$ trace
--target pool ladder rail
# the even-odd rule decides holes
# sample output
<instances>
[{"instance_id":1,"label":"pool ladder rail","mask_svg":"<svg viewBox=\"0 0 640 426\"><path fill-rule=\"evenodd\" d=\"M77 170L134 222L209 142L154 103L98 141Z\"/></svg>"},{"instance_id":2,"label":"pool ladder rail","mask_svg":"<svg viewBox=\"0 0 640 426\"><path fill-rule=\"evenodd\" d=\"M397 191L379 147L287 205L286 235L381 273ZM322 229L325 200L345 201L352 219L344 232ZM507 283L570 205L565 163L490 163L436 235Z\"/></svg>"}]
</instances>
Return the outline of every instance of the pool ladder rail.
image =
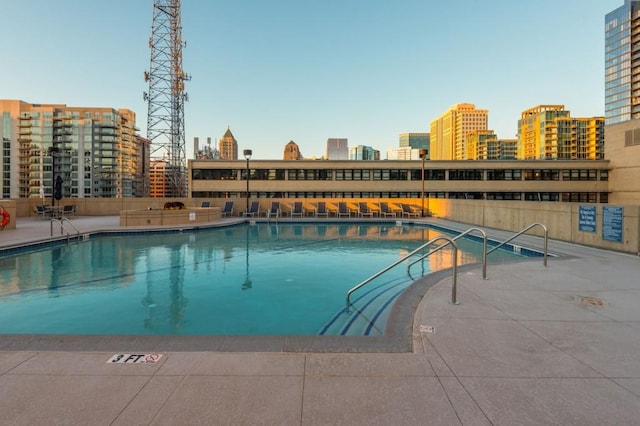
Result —
<instances>
[{"instance_id":1,"label":"pool ladder rail","mask_svg":"<svg viewBox=\"0 0 640 426\"><path fill-rule=\"evenodd\" d=\"M439 236L430 240L385 268L353 287L346 294L346 309L348 313L351 304L350 299L351 294L361 288L381 275L425 249L425 248L438 241L445 240L445 243L438 246L407 266L407 273L411 278L410 269L412 265L426 258L444 248L450 245L452 248L453 263L452 272L452 293L450 303L456 305L460 303L457 300L457 248L456 240L472 232L478 232L483 236L482 265L482 279L487 279L486 272L487 256L491 253L534 227L542 227L544 234L543 265L547 268L548 234L548 229L541 223L536 222L526 227L509 238L493 247L487 251L487 236L485 232L478 228L471 228L453 238L445 236Z\"/></svg>"},{"instance_id":2,"label":"pool ladder rail","mask_svg":"<svg viewBox=\"0 0 640 426\"><path fill-rule=\"evenodd\" d=\"M75 230L76 240L80 240L80 232L76 226L74 226L72 222L66 217L62 216L60 219L56 218L52 218L50 222L50 236L53 237L54 233L54 223L59 224L60 228L60 235L63 235L63 232L66 232L67 240L69 239L70 234L65 226L65 222Z\"/></svg>"}]
</instances>

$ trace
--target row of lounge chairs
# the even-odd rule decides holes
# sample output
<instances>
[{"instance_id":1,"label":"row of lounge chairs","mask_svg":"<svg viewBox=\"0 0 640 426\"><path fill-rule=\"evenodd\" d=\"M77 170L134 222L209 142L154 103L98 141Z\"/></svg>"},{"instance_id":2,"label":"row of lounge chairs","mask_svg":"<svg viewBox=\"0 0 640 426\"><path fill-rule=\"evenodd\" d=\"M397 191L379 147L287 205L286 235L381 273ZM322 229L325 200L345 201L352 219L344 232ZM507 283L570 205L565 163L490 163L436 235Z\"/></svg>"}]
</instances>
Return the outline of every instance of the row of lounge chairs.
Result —
<instances>
[{"instance_id":1,"label":"row of lounge chairs","mask_svg":"<svg viewBox=\"0 0 640 426\"><path fill-rule=\"evenodd\" d=\"M338 202L337 207L330 209L325 202L317 202L315 208L307 210L302 202L296 201L290 209L286 213L291 217L303 217L307 216L322 217L327 217L334 216L339 218L346 217L376 217L421 217L421 211L419 207L403 203L399 204L401 208L392 207L386 202L380 202L377 210L370 209L368 202L358 202L358 209L351 209L346 202ZM281 205L280 201L272 201L268 209L263 212L260 209L260 201L253 201L247 210L239 212L239 216L252 217L258 217L262 215L268 218L277 218L282 216L285 212L281 209ZM234 201L226 201L222 211L222 216L225 217L233 216L234 210ZM202 207L210 207L209 202L203 202Z\"/></svg>"},{"instance_id":2,"label":"row of lounge chairs","mask_svg":"<svg viewBox=\"0 0 640 426\"><path fill-rule=\"evenodd\" d=\"M37 205L34 208L34 213L44 218L48 218L57 217L57 218L75 216L77 208L75 204L73 205L65 205L61 207L57 206Z\"/></svg>"}]
</instances>

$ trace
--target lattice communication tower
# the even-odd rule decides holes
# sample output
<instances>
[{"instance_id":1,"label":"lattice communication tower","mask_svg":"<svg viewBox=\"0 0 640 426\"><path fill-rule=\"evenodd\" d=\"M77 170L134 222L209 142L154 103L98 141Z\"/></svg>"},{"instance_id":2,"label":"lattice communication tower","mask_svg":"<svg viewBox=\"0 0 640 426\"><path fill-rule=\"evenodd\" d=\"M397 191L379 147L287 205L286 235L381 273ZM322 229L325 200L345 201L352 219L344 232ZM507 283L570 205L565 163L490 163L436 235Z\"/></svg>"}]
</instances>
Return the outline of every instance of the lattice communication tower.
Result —
<instances>
[{"instance_id":1,"label":"lattice communication tower","mask_svg":"<svg viewBox=\"0 0 640 426\"><path fill-rule=\"evenodd\" d=\"M187 192L184 104L189 99L183 84L191 78L183 70L182 52L187 43L182 41L181 7L180 0L153 0L153 15L152 32L149 42L151 57L149 71L145 71L145 80L149 85L148 92L144 92L144 98L148 103L147 137L151 143L151 158L155 160L163 159L167 161L166 173L167 185L166 196L185 197Z\"/></svg>"}]
</instances>

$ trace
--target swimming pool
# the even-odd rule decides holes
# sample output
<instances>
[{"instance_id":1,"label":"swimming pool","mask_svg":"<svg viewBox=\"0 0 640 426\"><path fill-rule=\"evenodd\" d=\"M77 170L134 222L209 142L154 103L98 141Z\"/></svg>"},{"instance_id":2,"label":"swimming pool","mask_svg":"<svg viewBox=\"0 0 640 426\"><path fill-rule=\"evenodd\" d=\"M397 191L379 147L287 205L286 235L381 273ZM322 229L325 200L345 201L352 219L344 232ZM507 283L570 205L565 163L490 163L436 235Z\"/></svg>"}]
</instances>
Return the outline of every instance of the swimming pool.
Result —
<instances>
[{"instance_id":1,"label":"swimming pool","mask_svg":"<svg viewBox=\"0 0 640 426\"><path fill-rule=\"evenodd\" d=\"M381 335L394 300L413 281L406 275L406 267L399 266L356 293L352 299L354 309L344 312L344 297L347 290L443 231L426 227L384 223L359 223L291 224L257 223L181 232L102 235L74 243L57 245L0 259L0 334L168 335ZM467 239L460 241L459 264L479 262L481 244ZM443 250L425 261L426 272L451 267L451 252ZM498 250L495 256L512 257L517 255Z\"/></svg>"}]
</instances>

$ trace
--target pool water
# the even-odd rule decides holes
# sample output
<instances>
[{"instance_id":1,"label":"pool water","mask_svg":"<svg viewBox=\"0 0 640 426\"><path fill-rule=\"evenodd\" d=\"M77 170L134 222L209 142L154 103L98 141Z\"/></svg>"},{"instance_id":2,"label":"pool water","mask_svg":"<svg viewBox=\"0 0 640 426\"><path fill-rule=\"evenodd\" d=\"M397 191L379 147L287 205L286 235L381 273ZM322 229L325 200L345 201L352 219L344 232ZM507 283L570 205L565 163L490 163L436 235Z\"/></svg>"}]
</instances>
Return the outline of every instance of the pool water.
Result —
<instances>
[{"instance_id":1,"label":"pool water","mask_svg":"<svg viewBox=\"0 0 640 426\"><path fill-rule=\"evenodd\" d=\"M413 281L407 276L406 265L400 265L352 295L353 311L345 313L345 293L352 287L442 232L424 227L386 224L287 224L259 223L172 233L149 233L94 236L84 241L56 246L0 259L0 334L216 335L314 335L318 334L381 335L393 300ZM480 262L482 244L471 241L459 241L459 264ZM443 249L426 260L426 272L451 267L451 251ZM358 319L364 307L373 306L374 311ZM491 256L515 256L499 251ZM419 274L424 267L416 265Z\"/></svg>"}]
</instances>

